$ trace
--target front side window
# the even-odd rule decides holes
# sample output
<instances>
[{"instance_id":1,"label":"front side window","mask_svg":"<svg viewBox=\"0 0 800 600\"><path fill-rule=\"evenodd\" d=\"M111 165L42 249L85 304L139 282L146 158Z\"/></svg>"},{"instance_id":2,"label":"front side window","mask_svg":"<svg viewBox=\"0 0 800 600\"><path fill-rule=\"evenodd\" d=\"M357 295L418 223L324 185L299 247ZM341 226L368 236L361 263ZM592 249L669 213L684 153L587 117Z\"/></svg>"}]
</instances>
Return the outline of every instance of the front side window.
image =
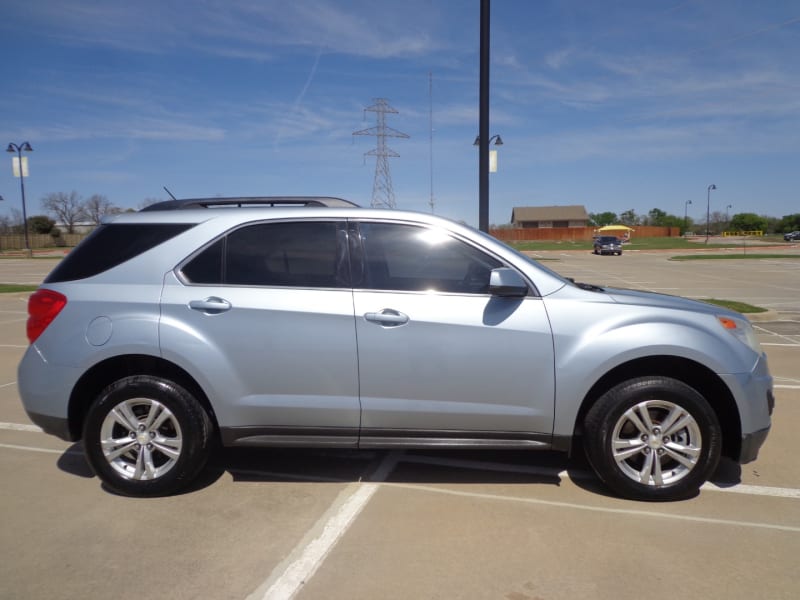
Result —
<instances>
[{"instance_id":1,"label":"front side window","mask_svg":"<svg viewBox=\"0 0 800 600\"><path fill-rule=\"evenodd\" d=\"M431 291L455 293L487 293L491 270L503 266L500 261L440 230L409 225L389 223L361 223L359 227L362 239L364 268L361 282L355 282L356 286L371 289L409 291Z\"/></svg>"},{"instance_id":2,"label":"front side window","mask_svg":"<svg viewBox=\"0 0 800 600\"><path fill-rule=\"evenodd\" d=\"M348 275L347 265L344 261L346 245L343 228L335 222L283 222L279 223L259 223L236 229L206 248L182 267L181 272L188 283L269 286L316 287L346 287Z\"/></svg>"}]
</instances>

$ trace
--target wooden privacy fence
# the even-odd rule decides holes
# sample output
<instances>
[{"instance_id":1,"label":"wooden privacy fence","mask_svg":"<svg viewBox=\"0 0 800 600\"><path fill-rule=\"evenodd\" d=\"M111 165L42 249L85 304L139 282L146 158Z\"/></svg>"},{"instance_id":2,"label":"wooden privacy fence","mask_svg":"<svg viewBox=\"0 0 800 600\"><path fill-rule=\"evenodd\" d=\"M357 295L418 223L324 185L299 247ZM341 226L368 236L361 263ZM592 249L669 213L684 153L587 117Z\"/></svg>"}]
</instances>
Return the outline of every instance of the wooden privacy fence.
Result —
<instances>
[{"instance_id":1,"label":"wooden privacy fence","mask_svg":"<svg viewBox=\"0 0 800 600\"><path fill-rule=\"evenodd\" d=\"M496 238L505 241L545 240L550 241L591 241L596 232L596 227L571 227L569 228L500 228L490 229L490 234ZM632 239L639 237L680 237L680 227L675 227L636 226L631 234ZM614 235L616 232L608 232L603 235Z\"/></svg>"},{"instance_id":2,"label":"wooden privacy fence","mask_svg":"<svg viewBox=\"0 0 800 600\"><path fill-rule=\"evenodd\" d=\"M59 238L54 238L48 234L29 234L29 241L32 249L42 248L73 247L77 245L88 233L81 234L75 233L74 234L62 233ZM0 234L0 251L15 250L21 250L25 249L25 238L23 234Z\"/></svg>"}]
</instances>

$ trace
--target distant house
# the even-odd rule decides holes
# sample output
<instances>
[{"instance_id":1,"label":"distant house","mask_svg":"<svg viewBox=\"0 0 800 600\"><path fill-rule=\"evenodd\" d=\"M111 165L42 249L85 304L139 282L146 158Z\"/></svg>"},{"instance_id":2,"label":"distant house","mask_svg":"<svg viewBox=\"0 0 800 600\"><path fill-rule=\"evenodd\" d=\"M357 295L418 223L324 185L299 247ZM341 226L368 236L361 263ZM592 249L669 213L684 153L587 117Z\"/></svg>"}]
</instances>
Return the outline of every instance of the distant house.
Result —
<instances>
[{"instance_id":1,"label":"distant house","mask_svg":"<svg viewBox=\"0 0 800 600\"><path fill-rule=\"evenodd\" d=\"M584 206L580 205L562 206L516 207L512 208L511 225L520 228L535 228L542 229L584 227L590 226L590 218Z\"/></svg>"}]
</instances>

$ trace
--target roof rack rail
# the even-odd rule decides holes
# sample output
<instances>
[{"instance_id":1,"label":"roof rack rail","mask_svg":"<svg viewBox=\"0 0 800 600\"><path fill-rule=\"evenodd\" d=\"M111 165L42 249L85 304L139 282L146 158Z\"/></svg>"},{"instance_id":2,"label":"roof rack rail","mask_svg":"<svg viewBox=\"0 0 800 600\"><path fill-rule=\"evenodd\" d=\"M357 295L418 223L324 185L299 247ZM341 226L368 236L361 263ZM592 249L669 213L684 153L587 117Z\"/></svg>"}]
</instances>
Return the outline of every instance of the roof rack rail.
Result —
<instances>
[{"instance_id":1,"label":"roof rack rail","mask_svg":"<svg viewBox=\"0 0 800 600\"><path fill-rule=\"evenodd\" d=\"M347 207L359 207L354 203L340 198L330 197L297 196L293 197L275 196L277 197L241 197L219 198L204 198L169 200L156 203L141 209L141 212L150 211L172 210L219 207L243 207L264 206L268 207L283 206Z\"/></svg>"}]
</instances>

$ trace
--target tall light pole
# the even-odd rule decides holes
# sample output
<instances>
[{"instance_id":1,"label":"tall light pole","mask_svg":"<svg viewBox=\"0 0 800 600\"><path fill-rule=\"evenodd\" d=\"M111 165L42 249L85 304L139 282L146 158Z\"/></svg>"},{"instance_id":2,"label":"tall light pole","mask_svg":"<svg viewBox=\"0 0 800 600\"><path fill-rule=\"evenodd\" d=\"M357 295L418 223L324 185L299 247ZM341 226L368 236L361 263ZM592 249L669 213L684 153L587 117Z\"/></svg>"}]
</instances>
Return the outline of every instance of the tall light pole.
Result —
<instances>
[{"instance_id":1,"label":"tall light pole","mask_svg":"<svg viewBox=\"0 0 800 600\"><path fill-rule=\"evenodd\" d=\"M690 199L685 202L684 227L684 235L686 232L687 227L688 229L688 205L692 204L692 200Z\"/></svg>"},{"instance_id":2,"label":"tall light pole","mask_svg":"<svg viewBox=\"0 0 800 600\"><path fill-rule=\"evenodd\" d=\"M729 204L729 205L726 206L726 227L729 222L729 208L730 210L733 206Z\"/></svg>"},{"instance_id":3,"label":"tall light pole","mask_svg":"<svg viewBox=\"0 0 800 600\"><path fill-rule=\"evenodd\" d=\"M479 214L479 230L488 233L489 227L489 93L490 39L490 0L481 0L480 7L480 44L479 75Z\"/></svg>"},{"instance_id":4,"label":"tall light pole","mask_svg":"<svg viewBox=\"0 0 800 600\"><path fill-rule=\"evenodd\" d=\"M708 244L710 224L710 191L717 189L715 184L710 184L707 189L707 208L706 231L706 236L705 243Z\"/></svg>"},{"instance_id":5,"label":"tall light pole","mask_svg":"<svg viewBox=\"0 0 800 600\"><path fill-rule=\"evenodd\" d=\"M22 151L29 152L34 151L28 141L21 144L8 143L7 152L17 154L21 191L23 218L23 225L25 244L26 250L29 256L32 256L29 240L26 208L24 182L25 172L23 162Z\"/></svg>"}]
</instances>

